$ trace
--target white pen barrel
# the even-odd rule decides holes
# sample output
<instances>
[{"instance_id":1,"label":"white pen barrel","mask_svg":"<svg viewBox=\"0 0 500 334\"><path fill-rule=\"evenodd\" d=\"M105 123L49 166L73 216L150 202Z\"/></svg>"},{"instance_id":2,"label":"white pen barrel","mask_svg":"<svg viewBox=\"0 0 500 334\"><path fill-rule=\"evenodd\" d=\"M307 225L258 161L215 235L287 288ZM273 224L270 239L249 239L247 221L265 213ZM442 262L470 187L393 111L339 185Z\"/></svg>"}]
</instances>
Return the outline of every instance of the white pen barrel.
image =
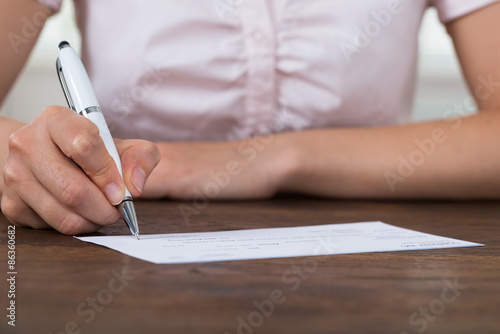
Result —
<instances>
[{"instance_id":1,"label":"white pen barrel","mask_svg":"<svg viewBox=\"0 0 500 334\"><path fill-rule=\"evenodd\" d=\"M107 150L113 159L123 179L121 160L108 127L107 126L105 119L103 115L100 111L94 111L86 114L86 118L92 121L99 129L100 135L103 140ZM125 197L132 197L130 193L126 187L126 192Z\"/></svg>"},{"instance_id":2,"label":"white pen barrel","mask_svg":"<svg viewBox=\"0 0 500 334\"><path fill-rule=\"evenodd\" d=\"M68 90L75 107L75 111L79 113L83 110L89 107L98 107L99 105L87 73L79 57L73 48L69 47L65 47L59 50L59 60L62 65L62 69Z\"/></svg>"},{"instance_id":3,"label":"white pen barrel","mask_svg":"<svg viewBox=\"0 0 500 334\"><path fill-rule=\"evenodd\" d=\"M85 68L77 53L67 44L59 47L58 70L62 71L63 83L63 89L66 89L70 99L76 112L81 114L92 121L98 128L107 150L113 159L123 179L122 171L121 160L101 110ZM130 199L133 197L125 186L126 191L125 195L125 199Z\"/></svg>"},{"instance_id":4,"label":"white pen barrel","mask_svg":"<svg viewBox=\"0 0 500 334\"><path fill-rule=\"evenodd\" d=\"M59 44L59 56L56 63L59 78L70 108L92 121L98 127L100 135L108 152L114 161L117 168L123 180L121 160L101 110L90 81L83 64L77 54L70 46L68 42L64 41ZM139 232L135 210L132 201L132 197L126 186L124 200L117 206L132 234L139 240Z\"/></svg>"}]
</instances>

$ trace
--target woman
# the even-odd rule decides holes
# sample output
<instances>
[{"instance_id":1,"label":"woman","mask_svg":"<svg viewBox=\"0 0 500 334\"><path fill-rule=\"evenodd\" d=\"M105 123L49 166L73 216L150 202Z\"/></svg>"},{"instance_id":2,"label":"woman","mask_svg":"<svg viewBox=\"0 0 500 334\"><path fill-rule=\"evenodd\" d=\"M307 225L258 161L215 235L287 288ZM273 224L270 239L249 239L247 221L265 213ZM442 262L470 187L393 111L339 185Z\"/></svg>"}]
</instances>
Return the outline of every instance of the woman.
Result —
<instances>
[{"instance_id":1,"label":"woman","mask_svg":"<svg viewBox=\"0 0 500 334\"><path fill-rule=\"evenodd\" d=\"M91 123L63 107L48 107L27 125L1 118L0 159L5 179L1 185L3 213L15 224L37 228L52 227L65 234L89 233L120 218L113 205L122 199L125 185L133 195L149 198L267 198L281 191L340 198L437 198L464 199L500 197L500 155L497 148L500 138L500 33L500 2L493 0L426 0L347 0L327 1L291 0L139 1L75 0L79 26L83 37L83 56L101 104L117 142L124 169L124 184ZM435 5L453 40L466 79L480 112L471 117L405 125L413 94L418 29L424 10L430 5ZM37 38L23 38L23 26L30 17L41 30L43 13L57 11L60 1L2 0L0 14L0 36L11 36L2 40L0 98L4 97L28 56Z\"/></svg>"}]
</instances>

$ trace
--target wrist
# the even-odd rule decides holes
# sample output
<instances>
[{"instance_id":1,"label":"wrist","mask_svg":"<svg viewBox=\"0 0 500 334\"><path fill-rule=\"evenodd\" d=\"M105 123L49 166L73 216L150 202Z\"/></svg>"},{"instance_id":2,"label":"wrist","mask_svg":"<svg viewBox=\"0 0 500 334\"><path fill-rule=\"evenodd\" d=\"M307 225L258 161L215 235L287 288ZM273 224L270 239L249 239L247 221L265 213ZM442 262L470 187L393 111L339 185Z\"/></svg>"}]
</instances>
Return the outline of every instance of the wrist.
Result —
<instances>
[{"instance_id":1,"label":"wrist","mask_svg":"<svg viewBox=\"0 0 500 334\"><path fill-rule=\"evenodd\" d=\"M285 134L274 135L273 148L271 153L273 157L274 164L271 168L273 179L276 180L275 187L275 193L300 192L300 187L297 186L303 172L306 167L306 155L300 143L297 139L298 133L283 133Z\"/></svg>"}]
</instances>

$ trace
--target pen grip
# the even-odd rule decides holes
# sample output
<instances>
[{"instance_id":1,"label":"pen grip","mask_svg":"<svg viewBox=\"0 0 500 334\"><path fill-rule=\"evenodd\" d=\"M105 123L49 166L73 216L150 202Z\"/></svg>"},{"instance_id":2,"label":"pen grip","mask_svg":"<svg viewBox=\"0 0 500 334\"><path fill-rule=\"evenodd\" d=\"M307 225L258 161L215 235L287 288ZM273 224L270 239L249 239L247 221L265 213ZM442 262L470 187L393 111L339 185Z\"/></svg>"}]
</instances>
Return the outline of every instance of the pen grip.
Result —
<instances>
[{"instance_id":1,"label":"pen grip","mask_svg":"<svg viewBox=\"0 0 500 334\"><path fill-rule=\"evenodd\" d=\"M101 137L109 154L110 154L114 161L122 178L123 178L121 160L110 132L104 117L101 112L91 112L84 116L92 121L98 128ZM126 188L125 197L132 197L128 189Z\"/></svg>"}]
</instances>

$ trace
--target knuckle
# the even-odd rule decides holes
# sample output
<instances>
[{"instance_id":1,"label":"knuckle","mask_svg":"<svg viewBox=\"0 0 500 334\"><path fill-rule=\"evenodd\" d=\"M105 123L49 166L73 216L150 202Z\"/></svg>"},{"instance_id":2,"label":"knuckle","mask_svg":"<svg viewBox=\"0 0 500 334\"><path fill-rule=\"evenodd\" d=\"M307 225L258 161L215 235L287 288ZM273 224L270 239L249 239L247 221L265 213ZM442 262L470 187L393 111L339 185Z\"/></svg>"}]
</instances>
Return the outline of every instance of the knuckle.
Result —
<instances>
[{"instance_id":1,"label":"knuckle","mask_svg":"<svg viewBox=\"0 0 500 334\"><path fill-rule=\"evenodd\" d=\"M91 127L81 131L81 132L74 136L71 144L72 154L71 154L73 159L79 159L87 157L93 152L100 143L100 139L99 132L97 128L91 128Z\"/></svg>"},{"instance_id":2,"label":"knuckle","mask_svg":"<svg viewBox=\"0 0 500 334\"><path fill-rule=\"evenodd\" d=\"M118 173L118 170L114 161L110 156L103 164L94 170L90 171L86 171L87 175L98 185L104 185L113 182L118 174L113 173L115 172Z\"/></svg>"},{"instance_id":3,"label":"knuckle","mask_svg":"<svg viewBox=\"0 0 500 334\"><path fill-rule=\"evenodd\" d=\"M42 229L47 228L47 224L38 216L33 216L29 214L30 209L26 205L26 204L19 199L13 199L9 196L3 196L1 202L1 208L2 212L7 219L14 225L18 227L27 227L35 229Z\"/></svg>"},{"instance_id":4,"label":"knuckle","mask_svg":"<svg viewBox=\"0 0 500 334\"><path fill-rule=\"evenodd\" d=\"M113 211L109 214L105 216L103 216L103 220L98 224L106 226L109 225L110 225L116 222L121 218L117 210L111 210Z\"/></svg>"},{"instance_id":5,"label":"knuckle","mask_svg":"<svg viewBox=\"0 0 500 334\"><path fill-rule=\"evenodd\" d=\"M3 175L4 183L9 186L19 184L22 180L21 176L20 178L19 168L15 167L13 163L9 160L6 164L3 171Z\"/></svg>"},{"instance_id":6,"label":"knuckle","mask_svg":"<svg viewBox=\"0 0 500 334\"><path fill-rule=\"evenodd\" d=\"M44 108L40 114L40 117L50 119L59 118L61 114L61 113L64 109L63 107L53 105L55 106L48 106Z\"/></svg>"},{"instance_id":7,"label":"knuckle","mask_svg":"<svg viewBox=\"0 0 500 334\"><path fill-rule=\"evenodd\" d=\"M83 218L80 217L75 214L68 214L60 223L56 229L61 233L67 235L75 235L80 233L80 227Z\"/></svg>"},{"instance_id":8,"label":"knuckle","mask_svg":"<svg viewBox=\"0 0 500 334\"><path fill-rule=\"evenodd\" d=\"M21 209L20 204L16 201L12 200L11 198L7 196L3 196L1 202L1 211L10 222L17 226L20 226L20 221L21 215L20 213Z\"/></svg>"},{"instance_id":9,"label":"knuckle","mask_svg":"<svg viewBox=\"0 0 500 334\"><path fill-rule=\"evenodd\" d=\"M8 143L9 151L25 151L29 142L28 138L24 134L25 130L24 132L23 128L13 133L9 138Z\"/></svg>"},{"instance_id":10,"label":"knuckle","mask_svg":"<svg viewBox=\"0 0 500 334\"><path fill-rule=\"evenodd\" d=\"M159 149L156 144L155 144L151 142L147 142L148 144L148 148L151 153L154 157L155 160L154 160L156 164L158 164L161 158L161 154Z\"/></svg>"},{"instance_id":11,"label":"knuckle","mask_svg":"<svg viewBox=\"0 0 500 334\"><path fill-rule=\"evenodd\" d=\"M147 152L152 159L155 164L158 164L161 158L161 154L159 149L156 144L152 142L143 140L142 142L141 140L141 146L144 151Z\"/></svg>"},{"instance_id":12,"label":"knuckle","mask_svg":"<svg viewBox=\"0 0 500 334\"><path fill-rule=\"evenodd\" d=\"M53 106L47 106L40 112L40 116L43 117L53 117L56 112L57 109Z\"/></svg>"},{"instance_id":13,"label":"knuckle","mask_svg":"<svg viewBox=\"0 0 500 334\"><path fill-rule=\"evenodd\" d=\"M64 203L71 207L77 207L83 205L88 199L88 192L86 188L74 182L69 182L62 186L61 198Z\"/></svg>"}]
</instances>

